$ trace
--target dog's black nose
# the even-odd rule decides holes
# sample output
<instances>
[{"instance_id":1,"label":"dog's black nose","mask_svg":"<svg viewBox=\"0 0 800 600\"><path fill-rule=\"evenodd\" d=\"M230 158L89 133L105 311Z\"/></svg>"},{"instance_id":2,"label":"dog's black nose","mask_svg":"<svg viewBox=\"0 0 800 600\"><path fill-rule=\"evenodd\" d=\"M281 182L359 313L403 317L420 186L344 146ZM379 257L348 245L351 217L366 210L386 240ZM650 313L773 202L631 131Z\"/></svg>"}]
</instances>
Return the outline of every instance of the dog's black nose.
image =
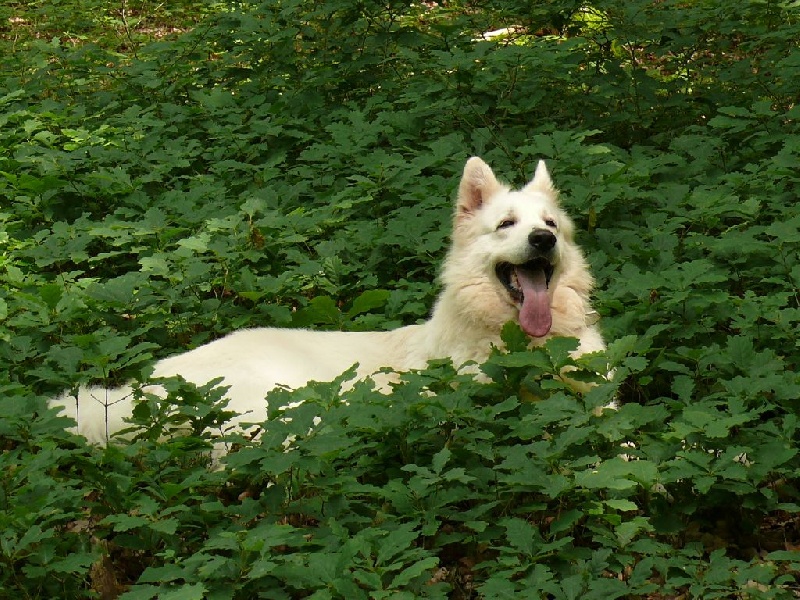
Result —
<instances>
[{"instance_id":1,"label":"dog's black nose","mask_svg":"<svg viewBox=\"0 0 800 600\"><path fill-rule=\"evenodd\" d=\"M555 246L557 238L553 233L545 229L535 229L529 234L528 239L530 245L538 251L544 253L550 251Z\"/></svg>"}]
</instances>

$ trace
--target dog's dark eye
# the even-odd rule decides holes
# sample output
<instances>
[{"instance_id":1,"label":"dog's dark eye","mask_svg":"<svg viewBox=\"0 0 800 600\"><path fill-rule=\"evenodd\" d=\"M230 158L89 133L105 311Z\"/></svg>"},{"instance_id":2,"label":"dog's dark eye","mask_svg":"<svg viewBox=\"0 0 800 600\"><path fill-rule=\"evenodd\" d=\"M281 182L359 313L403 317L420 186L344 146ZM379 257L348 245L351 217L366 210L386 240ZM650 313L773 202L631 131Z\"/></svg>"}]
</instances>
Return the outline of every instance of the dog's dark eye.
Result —
<instances>
[{"instance_id":1,"label":"dog's dark eye","mask_svg":"<svg viewBox=\"0 0 800 600\"><path fill-rule=\"evenodd\" d=\"M553 219L549 219L549 218L544 221L547 226L551 228L557 228L557 225L555 220Z\"/></svg>"},{"instance_id":2,"label":"dog's dark eye","mask_svg":"<svg viewBox=\"0 0 800 600\"><path fill-rule=\"evenodd\" d=\"M514 219L505 219L499 224L497 228L498 230L507 228L512 226L516 224L516 220Z\"/></svg>"}]
</instances>

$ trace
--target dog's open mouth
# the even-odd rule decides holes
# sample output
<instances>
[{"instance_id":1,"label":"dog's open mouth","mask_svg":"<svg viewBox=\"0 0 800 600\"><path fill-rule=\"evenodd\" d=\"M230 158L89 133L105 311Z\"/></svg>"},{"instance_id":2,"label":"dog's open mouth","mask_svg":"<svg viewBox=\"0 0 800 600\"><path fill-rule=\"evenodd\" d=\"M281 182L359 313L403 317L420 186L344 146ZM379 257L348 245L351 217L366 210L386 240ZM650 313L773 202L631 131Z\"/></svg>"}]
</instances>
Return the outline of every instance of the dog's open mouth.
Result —
<instances>
[{"instance_id":1,"label":"dog's open mouth","mask_svg":"<svg viewBox=\"0 0 800 600\"><path fill-rule=\"evenodd\" d=\"M531 337L544 337L549 332L552 325L552 317L550 307L550 299L547 292L549 284L554 272L554 267L546 258L540 257L519 265L514 265L510 263L499 263L496 267L496 273L499 280L506 289L513 302L519 306L519 323L523 330Z\"/></svg>"}]
</instances>

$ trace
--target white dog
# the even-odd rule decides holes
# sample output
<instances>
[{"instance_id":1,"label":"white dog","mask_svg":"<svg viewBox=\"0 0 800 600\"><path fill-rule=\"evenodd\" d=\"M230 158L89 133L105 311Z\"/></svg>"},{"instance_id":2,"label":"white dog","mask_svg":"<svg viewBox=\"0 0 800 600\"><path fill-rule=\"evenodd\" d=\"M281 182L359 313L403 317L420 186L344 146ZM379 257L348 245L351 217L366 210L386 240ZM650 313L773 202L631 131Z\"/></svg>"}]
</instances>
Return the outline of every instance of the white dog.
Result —
<instances>
[{"instance_id":1,"label":"white dog","mask_svg":"<svg viewBox=\"0 0 800 600\"><path fill-rule=\"evenodd\" d=\"M502 347L500 332L505 323L514 319L530 337L532 345L539 345L552 336L571 336L580 339L575 355L604 349L603 339L594 325L589 297L593 283L582 254L573 241L573 224L557 203L557 194L543 160L539 162L533 180L517 192L500 183L486 163L474 157L466 163L459 189L453 227L452 246L445 261L442 276L443 289L427 322L384 332L320 332L305 330L266 328L242 330L188 352L159 361L154 367L154 377L179 375L198 386L221 376L229 399L228 409L237 413L231 423L256 423L266 418L266 393L280 384L295 389L311 381L331 381L357 362L357 378L367 377L384 367L397 371L424 368L431 359L450 358L456 366L486 361L493 346ZM132 414L133 396L130 386L118 389L82 388L77 397L63 396L53 402L77 421L77 431L94 443L105 443L110 435L126 427L124 419ZM161 388L150 386L144 389L158 393Z\"/></svg>"}]
</instances>

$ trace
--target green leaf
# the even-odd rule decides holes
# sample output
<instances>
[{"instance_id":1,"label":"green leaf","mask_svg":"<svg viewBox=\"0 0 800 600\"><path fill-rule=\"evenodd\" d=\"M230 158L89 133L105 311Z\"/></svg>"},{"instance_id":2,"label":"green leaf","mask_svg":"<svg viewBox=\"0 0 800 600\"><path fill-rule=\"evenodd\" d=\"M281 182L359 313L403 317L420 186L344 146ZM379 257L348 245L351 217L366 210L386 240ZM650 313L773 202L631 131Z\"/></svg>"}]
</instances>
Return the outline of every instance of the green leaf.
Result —
<instances>
[{"instance_id":1,"label":"green leaf","mask_svg":"<svg viewBox=\"0 0 800 600\"><path fill-rule=\"evenodd\" d=\"M512 581L508 581L503 573L489 578L483 585L479 588L483 598L490 600L515 600L519 598L519 592L517 587Z\"/></svg>"},{"instance_id":2,"label":"green leaf","mask_svg":"<svg viewBox=\"0 0 800 600\"><path fill-rule=\"evenodd\" d=\"M559 515L550 525L549 530L551 534L556 534L568 531L578 522L584 517L584 512L577 509L571 509Z\"/></svg>"},{"instance_id":3,"label":"green leaf","mask_svg":"<svg viewBox=\"0 0 800 600\"><path fill-rule=\"evenodd\" d=\"M640 486L647 487L657 482L658 470L655 464L646 460L627 460L617 457L602 462L594 468L584 471L575 474L575 484L590 489L601 489L624 490Z\"/></svg>"},{"instance_id":4,"label":"green leaf","mask_svg":"<svg viewBox=\"0 0 800 600\"><path fill-rule=\"evenodd\" d=\"M139 259L139 263L143 272L150 273L161 276L169 276L171 272L171 268L165 257L162 255L156 255L152 256L144 256Z\"/></svg>"},{"instance_id":5,"label":"green leaf","mask_svg":"<svg viewBox=\"0 0 800 600\"><path fill-rule=\"evenodd\" d=\"M145 517L137 515L116 514L107 516L100 524L111 524L113 530L119 532L125 532L145 526L151 525L151 521Z\"/></svg>"},{"instance_id":6,"label":"green leaf","mask_svg":"<svg viewBox=\"0 0 800 600\"><path fill-rule=\"evenodd\" d=\"M55 310L55 309L63 294L63 287L56 284L47 284L39 287L39 292L40 296L50 310Z\"/></svg>"},{"instance_id":7,"label":"green leaf","mask_svg":"<svg viewBox=\"0 0 800 600\"><path fill-rule=\"evenodd\" d=\"M260 558L251 563L249 570L245 576L249 579L259 579L267 577L273 572L278 565L278 563L268 558Z\"/></svg>"},{"instance_id":8,"label":"green leaf","mask_svg":"<svg viewBox=\"0 0 800 600\"><path fill-rule=\"evenodd\" d=\"M381 565L386 565L397 556L412 548L414 542L418 539L417 524L413 523L406 523L389 532L388 535L381 539L376 559L376 564Z\"/></svg>"},{"instance_id":9,"label":"green leaf","mask_svg":"<svg viewBox=\"0 0 800 600\"><path fill-rule=\"evenodd\" d=\"M651 532L654 528L650 523L648 518L644 517L635 517L629 520L626 520L616 526L615 531L619 544L623 547L627 546L638 536L644 532Z\"/></svg>"},{"instance_id":10,"label":"green leaf","mask_svg":"<svg viewBox=\"0 0 800 600\"><path fill-rule=\"evenodd\" d=\"M203 600L208 589L201 583L181 585L179 588L160 592L159 597L160 600Z\"/></svg>"},{"instance_id":11,"label":"green leaf","mask_svg":"<svg viewBox=\"0 0 800 600\"><path fill-rule=\"evenodd\" d=\"M342 314L337 305L336 301L332 298L328 296L318 296L311 299L307 307L295 313L293 317L293 326L302 327L314 324L331 325L340 325L342 321Z\"/></svg>"},{"instance_id":12,"label":"green leaf","mask_svg":"<svg viewBox=\"0 0 800 600\"><path fill-rule=\"evenodd\" d=\"M432 460L431 467L435 474L441 474L442 470L449 460L452 454L450 450L446 447L444 447L434 455Z\"/></svg>"},{"instance_id":13,"label":"green leaf","mask_svg":"<svg viewBox=\"0 0 800 600\"><path fill-rule=\"evenodd\" d=\"M44 530L38 525L33 525L29 527L18 541L12 545L13 552L22 552L26 550L32 545L37 544L46 539L52 538L56 531L50 529Z\"/></svg>"},{"instance_id":14,"label":"green leaf","mask_svg":"<svg viewBox=\"0 0 800 600\"><path fill-rule=\"evenodd\" d=\"M365 291L355 298L350 309L347 313L348 318L352 318L360 314L366 313L378 308L382 308L386 303L390 296L389 290L381 290L377 289Z\"/></svg>"},{"instance_id":15,"label":"green leaf","mask_svg":"<svg viewBox=\"0 0 800 600\"><path fill-rule=\"evenodd\" d=\"M568 337L553 337L547 341L546 346L555 366L560 367L571 362L570 353L577 349L579 342L576 338Z\"/></svg>"},{"instance_id":16,"label":"green leaf","mask_svg":"<svg viewBox=\"0 0 800 600\"><path fill-rule=\"evenodd\" d=\"M85 574L97 559L97 555L92 553L74 553L60 560L49 562L48 569L55 573L66 573Z\"/></svg>"},{"instance_id":17,"label":"green leaf","mask_svg":"<svg viewBox=\"0 0 800 600\"><path fill-rule=\"evenodd\" d=\"M170 535L174 535L177 530L181 526L181 522L176 518L174 519L168 519L151 522L148 526L151 530Z\"/></svg>"},{"instance_id":18,"label":"green leaf","mask_svg":"<svg viewBox=\"0 0 800 600\"><path fill-rule=\"evenodd\" d=\"M177 241L177 245L183 248L199 253L207 251L209 246L209 242L211 238L211 233L203 232L191 237L182 239Z\"/></svg>"},{"instance_id":19,"label":"green leaf","mask_svg":"<svg viewBox=\"0 0 800 600\"><path fill-rule=\"evenodd\" d=\"M603 501L606 505L615 510L624 511L634 511L638 510L638 506L633 502L623 499L610 499Z\"/></svg>"},{"instance_id":20,"label":"green leaf","mask_svg":"<svg viewBox=\"0 0 800 600\"><path fill-rule=\"evenodd\" d=\"M502 523L506 530L506 538L515 550L527 556L534 556L536 553L536 547L541 541L541 536L538 529L523 519L515 518L504 519Z\"/></svg>"},{"instance_id":21,"label":"green leaf","mask_svg":"<svg viewBox=\"0 0 800 600\"><path fill-rule=\"evenodd\" d=\"M146 568L139 578L139 583L163 583L175 581L183 579L187 574L186 569L179 565L171 564L167 564L162 566L153 566Z\"/></svg>"},{"instance_id":22,"label":"green leaf","mask_svg":"<svg viewBox=\"0 0 800 600\"><path fill-rule=\"evenodd\" d=\"M155 585L136 585L119 596L120 600L150 600L158 596L161 588Z\"/></svg>"},{"instance_id":23,"label":"green leaf","mask_svg":"<svg viewBox=\"0 0 800 600\"><path fill-rule=\"evenodd\" d=\"M400 589L422 575L426 575L426 579L430 579L430 572L438 566L439 562L438 557L433 556L422 559L416 562L399 573L391 582L389 588L392 589Z\"/></svg>"}]
</instances>

